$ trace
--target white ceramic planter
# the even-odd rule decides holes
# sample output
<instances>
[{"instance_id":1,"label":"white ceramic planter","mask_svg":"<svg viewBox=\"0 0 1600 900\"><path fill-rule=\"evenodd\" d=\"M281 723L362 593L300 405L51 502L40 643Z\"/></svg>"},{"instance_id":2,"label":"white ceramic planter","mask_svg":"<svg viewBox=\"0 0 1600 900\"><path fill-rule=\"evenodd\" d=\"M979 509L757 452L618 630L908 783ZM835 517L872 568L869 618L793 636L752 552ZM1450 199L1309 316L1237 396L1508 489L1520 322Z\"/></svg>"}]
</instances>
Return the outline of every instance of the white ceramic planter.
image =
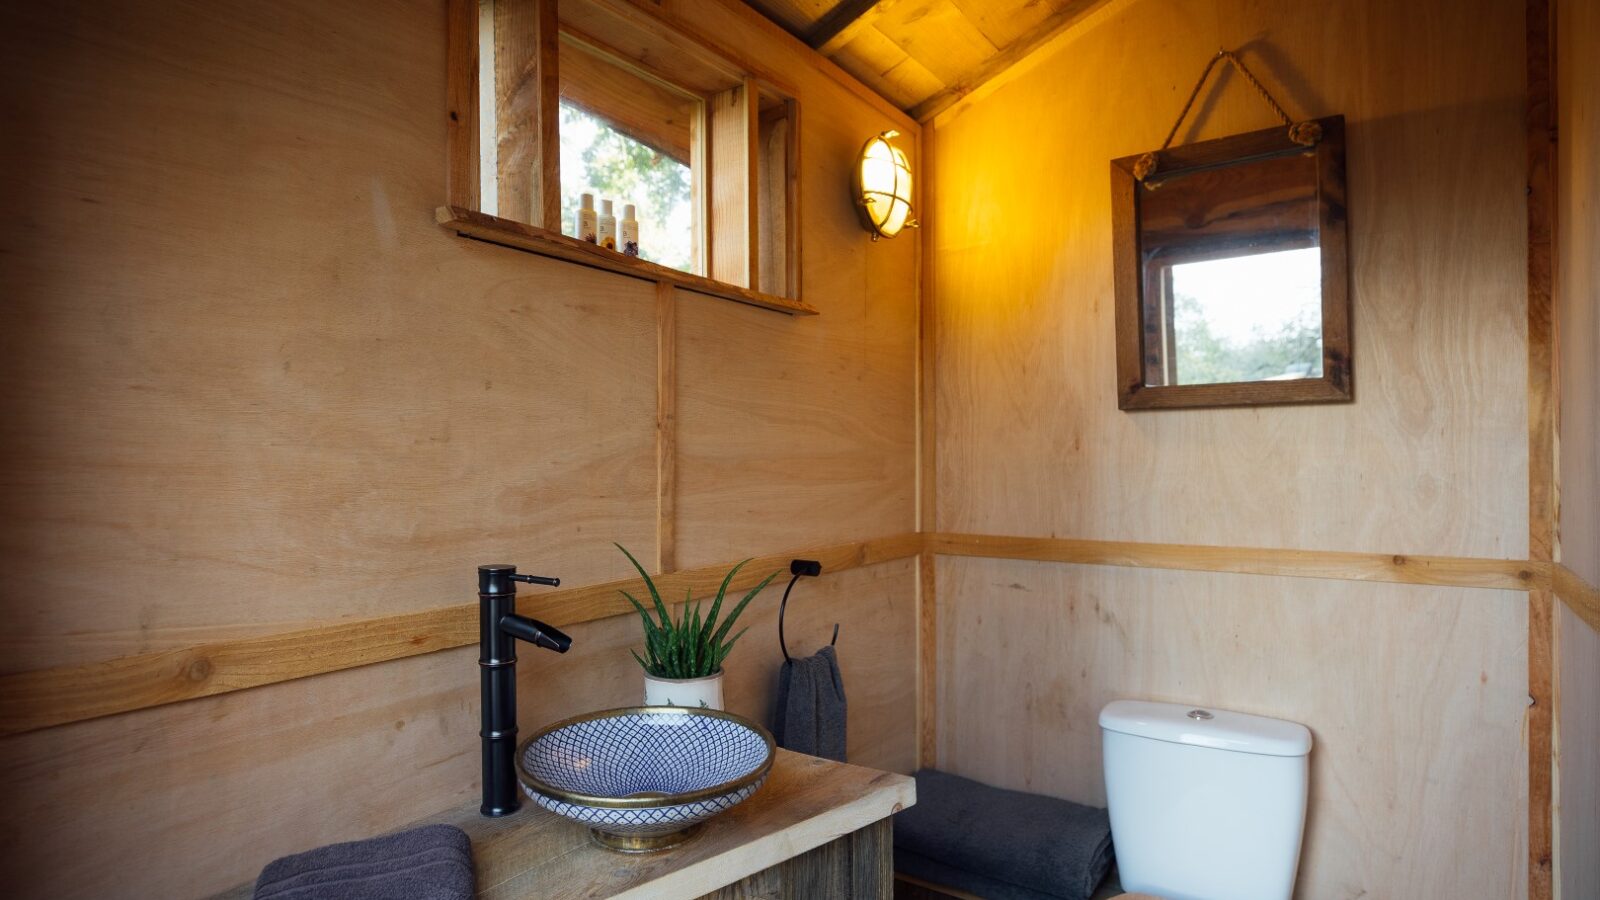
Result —
<instances>
[{"instance_id":1,"label":"white ceramic planter","mask_svg":"<svg viewBox=\"0 0 1600 900\"><path fill-rule=\"evenodd\" d=\"M662 679L645 674L644 706L672 706L723 710L723 673L720 671L713 675L694 679Z\"/></svg>"}]
</instances>

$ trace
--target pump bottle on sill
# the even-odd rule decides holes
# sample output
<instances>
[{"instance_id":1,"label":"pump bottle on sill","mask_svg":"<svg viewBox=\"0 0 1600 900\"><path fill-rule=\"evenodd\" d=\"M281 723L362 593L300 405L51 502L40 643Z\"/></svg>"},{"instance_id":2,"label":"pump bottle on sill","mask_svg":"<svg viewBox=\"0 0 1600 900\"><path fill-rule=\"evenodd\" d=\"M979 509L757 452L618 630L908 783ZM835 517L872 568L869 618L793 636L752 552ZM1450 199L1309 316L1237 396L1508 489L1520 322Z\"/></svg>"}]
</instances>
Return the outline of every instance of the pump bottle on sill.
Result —
<instances>
[{"instance_id":1,"label":"pump bottle on sill","mask_svg":"<svg viewBox=\"0 0 1600 900\"><path fill-rule=\"evenodd\" d=\"M592 243L597 243L597 221L593 193L581 193L580 198L580 207L577 213L576 231L578 239Z\"/></svg>"},{"instance_id":2,"label":"pump bottle on sill","mask_svg":"<svg viewBox=\"0 0 1600 900\"><path fill-rule=\"evenodd\" d=\"M601 204L601 210L598 220L598 243L607 250L617 250L616 230L617 221L613 211L613 201L609 199L602 199Z\"/></svg>"},{"instance_id":3,"label":"pump bottle on sill","mask_svg":"<svg viewBox=\"0 0 1600 900\"><path fill-rule=\"evenodd\" d=\"M620 246L623 254L635 257L639 256L639 244L638 223L636 219L636 209L634 204L625 204L619 230Z\"/></svg>"}]
</instances>

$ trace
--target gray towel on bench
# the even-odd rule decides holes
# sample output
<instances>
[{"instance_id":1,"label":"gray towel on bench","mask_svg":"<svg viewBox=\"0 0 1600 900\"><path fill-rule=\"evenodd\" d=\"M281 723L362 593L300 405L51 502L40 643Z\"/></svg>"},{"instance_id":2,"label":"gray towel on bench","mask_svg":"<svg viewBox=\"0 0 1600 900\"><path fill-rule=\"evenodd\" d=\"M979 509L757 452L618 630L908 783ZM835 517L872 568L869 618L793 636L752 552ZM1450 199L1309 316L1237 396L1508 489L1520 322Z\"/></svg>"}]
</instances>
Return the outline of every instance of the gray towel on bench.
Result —
<instances>
[{"instance_id":1,"label":"gray towel on bench","mask_svg":"<svg viewBox=\"0 0 1600 900\"><path fill-rule=\"evenodd\" d=\"M937 886L954 889L987 900L1060 900L1055 895L1038 892L1018 885L993 879L906 851L897 849L894 853L895 873L908 875Z\"/></svg>"},{"instance_id":2,"label":"gray towel on bench","mask_svg":"<svg viewBox=\"0 0 1600 900\"><path fill-rule=\"evenodd\" d=\"M895 849L988 879L1053 897L1085 900L1093 894L1113 862L1108 812L1059 799L997 788L927 768L916 772L917 804L895 815ZM917 876L937 880L932 874Z\"/></svg>"},{"instance_id":3,"label":"gray towel on bench","mask_svg":"<svg viewBox=\"0 0 1600 900\"><path fill-rule=\"evenodd\" d=\"M461 829L447 825L431 825L368 840L335 844L274 860L264 868L255 885L254 900L471 900L476 890L470 840Z\"/></svg>"},{"instance_id":4,"label":"gray towel on bench","mask_svg":"<svg viewBox=\"0 0 1600 900\"><path fill-rule=\"evenodd\" d=\"M843 762L846 758L847 706L841 673L834 648L829 645L811 657L786 660L780 670L773 734L778 746L793 751Z\"/></svg>"}]
</instances>

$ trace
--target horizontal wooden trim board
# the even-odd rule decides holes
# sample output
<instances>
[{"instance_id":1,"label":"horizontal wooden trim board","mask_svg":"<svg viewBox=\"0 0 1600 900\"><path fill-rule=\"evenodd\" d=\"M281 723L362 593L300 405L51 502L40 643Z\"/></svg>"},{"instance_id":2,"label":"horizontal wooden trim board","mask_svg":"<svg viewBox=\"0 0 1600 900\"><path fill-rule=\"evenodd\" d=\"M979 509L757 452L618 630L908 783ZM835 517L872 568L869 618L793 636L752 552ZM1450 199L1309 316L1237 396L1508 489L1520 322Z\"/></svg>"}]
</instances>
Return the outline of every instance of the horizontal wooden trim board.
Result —
<instances>
[{"instance_id":1,"label":"horizontal wooden trim board","mask_svg":"<svg viewBox=\"0 0 1600 900\"><path fill-rule=\"evenodd\" d=\"M437 208L435 217L438 224L463 236L607 271L671 286L693 292L797 316L818 316L818 310L799 300L768 294L662 266L643 259L629 256L553 231L454 206Z\"/></svg>"},{"instance_id":2,"label":"horizontal wooden trim board","mask_svg":"<svg viewBox=\"0 0 1600 900\"><path fill-rule=\"evenodd\" d=\"M1438 585L1474 588L1530 590L1549 580L1544 568L1527 561L1306 550L1245 548L968 534L937 533L927 535L927 550L936 554L1101 565Z\"/></svg>"},{"instance_id":3,"label":"horizontal wooden trim board","mask_svg":"<svg viewBox=\"0 0 1600 900\"><path fill-rule=\"evenodd\" d=\"M1600 588L1589 584L1580 576L1565 565L1557 564L1552 569L1552 592L1595 630L1600 632Z\"/></svg>"},{"instance_id":4,"label":"horizontal wooden trim board","mask_svg":"<svg viewBox=\"0 0 1600 900\"><path fill-rule=\"evenodd\" d=\"M466 604L318 626L261 636L0 676L0 737L470 645L478 639L477 604ZM909 533L755 558L734 580L734 589L752 588L767 571L783 568L794 557L818 559L829 573L916 556L920 553L1051 562L1402 583L1505 590L1550 589L1590 625L1600 631L1600 591L1564 566L1514 560L1278 549L1244 548L949 533ZM618 591L637 584L636 578L521 595L517 609L560 627L633 612ZM662 574L654 578L665 596L714 592L731 562Z\"/></svg>"},{"instance_id":5,"label":"horizontal wooden trim board","mask_svg":"<svg viewBox=\"0 0 1600 900\"><path fill-rule=\"evenodd\" d=\"M478 640L478 606L474 603L334 624L77 665L50 668L0 676L0 737L34 730L470 645ZM734 580L734 589L749 589L773 569L785 569L793 557L820 560L825 574L916 556L922 549L921 535L905 534L755 558ZM522 594L517 610L560 627L633 612L618 591L639 586L636 578L578 587ZM688 591L699 597L713 593L732 564L728 562L655 576L663 596L678 597Z\"/></svg>"}]
</instances>

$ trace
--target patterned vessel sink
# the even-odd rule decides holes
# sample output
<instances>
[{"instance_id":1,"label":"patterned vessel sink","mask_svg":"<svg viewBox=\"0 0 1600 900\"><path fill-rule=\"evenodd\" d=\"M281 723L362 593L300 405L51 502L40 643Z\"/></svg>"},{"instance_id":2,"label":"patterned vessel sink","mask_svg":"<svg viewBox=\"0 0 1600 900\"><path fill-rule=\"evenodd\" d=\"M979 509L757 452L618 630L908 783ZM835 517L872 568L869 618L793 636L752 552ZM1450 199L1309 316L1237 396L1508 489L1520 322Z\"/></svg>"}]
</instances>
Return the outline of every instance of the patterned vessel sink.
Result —
<instances>
[{"instance_id":1,"label":"patterned vessel sink","mask_svg":"<svg viewBox=\"0 0 1600 900\"><path fill-rule=\"evenodd\" d=\"M760 788L771 768L775 753L773 738L765 729L741 717L721 711L672 707L637 707L596 712L558 722L523 742L517 754L518 775L524 791L538 806L588 826L598 844L624 852L648 852L676 846L694 835L705 820L742 802Z\"/></svg>"}]
</instances>

